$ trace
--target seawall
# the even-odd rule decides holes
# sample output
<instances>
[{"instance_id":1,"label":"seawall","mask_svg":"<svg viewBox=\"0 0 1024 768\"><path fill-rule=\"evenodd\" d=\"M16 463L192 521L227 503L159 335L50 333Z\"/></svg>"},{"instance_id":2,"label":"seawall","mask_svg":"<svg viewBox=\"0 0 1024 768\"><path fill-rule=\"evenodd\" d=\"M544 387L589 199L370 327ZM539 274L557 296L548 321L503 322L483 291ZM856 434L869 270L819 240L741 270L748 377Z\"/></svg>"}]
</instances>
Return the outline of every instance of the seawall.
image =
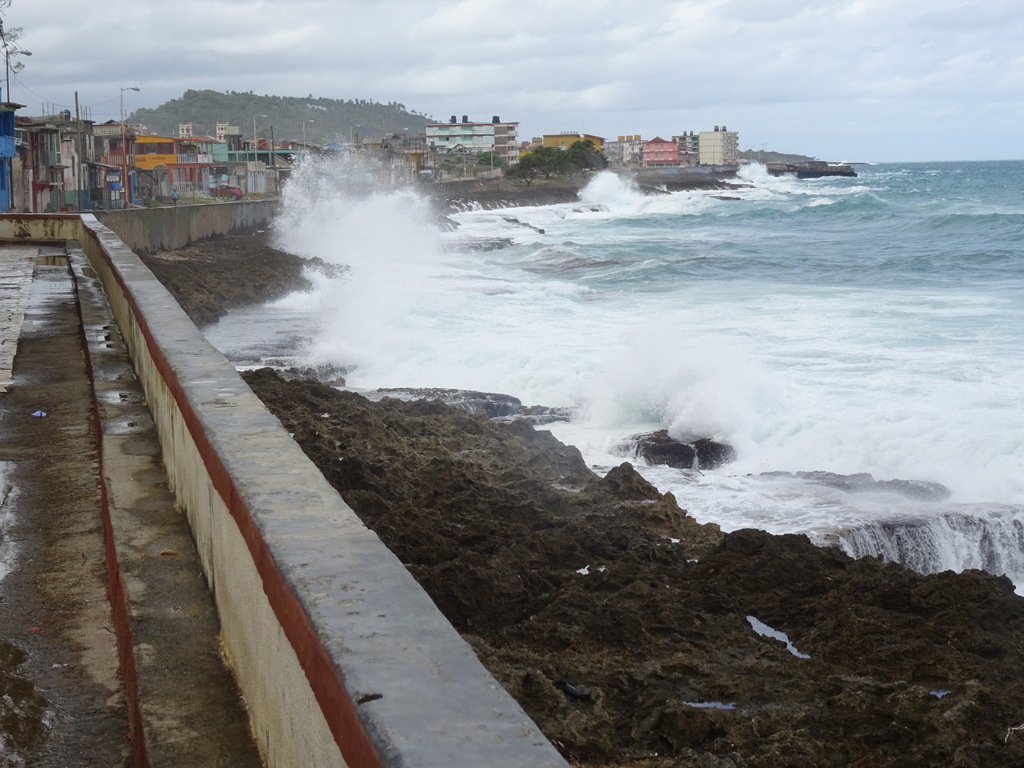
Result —
<instances>
[{"instance_id":1,"label":"seawall","mask_svg":"<svg viewBox=\"0 0 1024 768\"><path fill-rule=\"evenodd\" d=\"M398 560L356 516L242 380L229 362L207 342L167 291L114 230L115 225L139 250L167 248L182 238L199 239L268 220L267 208L227 212L250 204L222 204L203 212L180 208L105 213L108 227L91 215L14 215L0 217L0 240L77 242L99 279L154 419L170 487L187 518L220 619L223 648L244 696L259 749L267 766L563 766L567 765L512 698L495 681Z\"/></svg>"},{"instance_id":2,"label":"seawall","mask_svg":"<svg viewBox=\"0 0 1024 768\"><path fill-rule=\"evenodd\" d=\"M198 205L184 205L156 208L138 208L97 212L96 219L117 234L119 238L135 252L145 254L163 250L175 250L196 241L219 235L251 230L261 227L272 219L278 204L275 199L240 203L225 203Z\"/></svg>"}]
</instances>

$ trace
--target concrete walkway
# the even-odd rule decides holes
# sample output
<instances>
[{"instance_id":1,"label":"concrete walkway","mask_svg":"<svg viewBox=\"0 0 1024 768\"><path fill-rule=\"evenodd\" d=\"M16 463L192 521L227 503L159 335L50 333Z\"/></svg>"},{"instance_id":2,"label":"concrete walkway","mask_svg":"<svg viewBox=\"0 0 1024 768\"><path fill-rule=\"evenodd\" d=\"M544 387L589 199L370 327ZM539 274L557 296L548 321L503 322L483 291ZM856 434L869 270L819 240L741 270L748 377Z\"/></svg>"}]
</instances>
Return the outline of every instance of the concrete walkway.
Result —
<instances>
[{"instance_id":1,"label":"concrete walkway","mask_svg":"<svg viewBox=\"0 0 1024 768\"><path fill-rule=\"evenodd\" d=\"M0 246L0 764L42 766L260 766L249 732L248 718L220 652L217 619L188 528L169 491L151 416L98 284L76 246Z\"/></svg>"}]
</instances>

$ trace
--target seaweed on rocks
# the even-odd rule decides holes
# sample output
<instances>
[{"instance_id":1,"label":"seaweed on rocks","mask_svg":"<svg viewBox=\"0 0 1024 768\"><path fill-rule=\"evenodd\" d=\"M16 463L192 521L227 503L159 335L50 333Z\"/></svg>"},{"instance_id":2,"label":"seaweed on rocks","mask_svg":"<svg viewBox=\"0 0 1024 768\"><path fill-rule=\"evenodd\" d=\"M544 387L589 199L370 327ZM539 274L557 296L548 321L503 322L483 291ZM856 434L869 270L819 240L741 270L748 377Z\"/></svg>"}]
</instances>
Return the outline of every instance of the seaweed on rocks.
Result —
<instances>
[{"instance_id":1,"label":"seaweed on rocks","mask_svg":"<svg viewBox=\"0 0 1024 768\"><path fill-rule=\"evenodd\" d=\"M265 368L244 374L247 381L366 524L393 550L491 671L564 754L581 766L847 766L1024 765L1024 740L1013 728L1023 720L1024 604L1007 579L976 571L925 576L875 558L852 559L837 549L816 547L805 537L744 530L727 533L696 521L625 462L602 477L589 470L578 451L522 421L506 424L435 401L367 398L310 380L289 380ZM802 652L798 656L773 635L782 634ZM589 695L574 697L558 681Z\"/></svg>"}]
</instances>

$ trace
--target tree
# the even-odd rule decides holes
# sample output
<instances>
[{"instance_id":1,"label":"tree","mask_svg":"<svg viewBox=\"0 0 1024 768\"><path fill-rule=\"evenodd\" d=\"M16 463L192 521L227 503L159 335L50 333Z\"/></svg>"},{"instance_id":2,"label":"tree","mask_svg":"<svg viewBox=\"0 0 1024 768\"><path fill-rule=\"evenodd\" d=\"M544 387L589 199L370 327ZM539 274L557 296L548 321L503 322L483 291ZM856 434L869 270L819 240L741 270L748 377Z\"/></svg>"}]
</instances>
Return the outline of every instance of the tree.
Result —
<instances>
[{"instance_id":1,"label":"tree","mask_svg":"<svg viewBox=\"0 0 1024 768\"><path fill-rule=\"evenodd\" d=\"M503 168L507 165L507 161L500 155L494 152L484 152L477 155L476 165L480 167Z\"/></svg>"},{"instance_id":2,"label":"tree","mask_svg":"<svg viewBox=\"0 0 1024 768\"><path fill-rule=\"evenodd\" d=\"M5 90L3 95L9 102L11 98L9 91L10 87L10 74L19 72L25 67L24 63L19 61L11 63L11 57L22 54L31 56L30 52L20 49L16 44L22 33L22 27L5 27L0 17L0 44L3 48L6 67L6 79L3 85ZM10 0L0 0L0 9L10 6Z\"/></svg>"},{"instance_id":3,"label":"tree","mask_svg":"<svg viewBox=\"0 0 1024 768\"><path fill-rule=\"evenodd\" d=\"M517 163L507 167L505 170L505 176L510 179L522 181L528 186L539 176L543 173L542 167L543 161L543 156L537 154L537 149L521 156Z\"/></svg>"},{"instance_id":4,"label":"tree","mask_svg":"<svg viewBox=\"0 0 1024 768\"><path fill-rule=\"evenodd\" d=\"M581 140L575 142L567 148L560 148L545 146L538 147L522 156L518 164L507 169L506 176L524 181L528 184L541 175L548 179L560 176L571 176L603 169L607 167L607 160L595 149L591 140Z\"/></svg>"},{"instance_id":5,"label":"tree","mask_svg":"<svg viewBox=\"0 0 1024 768\"><path fill-rule=\"evenodd\" d=\"M608 165L607 160L595 147L590 139L575 141L567 150L570 173L581 172L591 172L605 169Z\"/></svg>"}]
</instances>

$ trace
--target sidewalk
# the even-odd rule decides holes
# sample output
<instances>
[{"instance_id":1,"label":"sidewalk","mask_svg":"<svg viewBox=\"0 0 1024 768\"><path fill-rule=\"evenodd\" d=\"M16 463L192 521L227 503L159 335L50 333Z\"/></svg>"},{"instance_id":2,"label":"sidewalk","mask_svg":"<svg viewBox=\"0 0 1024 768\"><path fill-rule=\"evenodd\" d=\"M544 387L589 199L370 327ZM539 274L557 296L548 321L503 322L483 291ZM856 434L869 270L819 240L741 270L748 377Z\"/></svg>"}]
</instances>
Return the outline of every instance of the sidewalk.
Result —
<instances>
[{"instance_id":1,"label":"sidewalk","mask_svg":"<svg viewBox=\"0 0 1024 768\"><path fill-rule=\"evenodd\" d=\"M48 767L137 765L144 755L150 766L258 766L260 762L248 733L248 718L220 655L217 619L197 562L190 534L169 493L152 422L121 342L106 313L106 302L81 254L53 246L0 246L0 521L0 764ZM123 587L127 621L121 616L124 663L119 665L118 622L108 598L108 552L117 554L114 583Z\"/></svg>"}]
</instances>

